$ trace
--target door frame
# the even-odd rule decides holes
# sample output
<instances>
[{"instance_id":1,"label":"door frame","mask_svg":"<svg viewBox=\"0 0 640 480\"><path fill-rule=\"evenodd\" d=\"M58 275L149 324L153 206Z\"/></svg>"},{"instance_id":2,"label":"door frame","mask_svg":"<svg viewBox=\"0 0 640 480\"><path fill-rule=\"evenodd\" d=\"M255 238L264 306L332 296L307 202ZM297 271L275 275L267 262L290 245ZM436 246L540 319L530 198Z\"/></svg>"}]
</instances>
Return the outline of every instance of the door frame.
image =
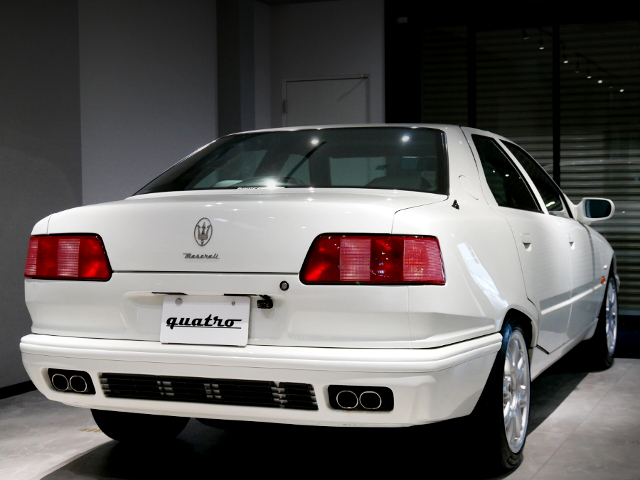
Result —
<instances>
[{"instance_id":1,"label":"door frame","mask_svg":"<svg viewBox=\"0 0 640 480\"><path fill-rule=\"evenodd\" d=\"M366 123L370 123L370 74L356 74L352 75L335 76L319 77L296 78L282 79L282 99L281 103L282 115L282 126L285 127L289 126L287 123L287 113L288 109L287 100L287 84L295 82L307 82L333 80L354 80L365 79L365 109Z\"/></svg>"}]
</instances>

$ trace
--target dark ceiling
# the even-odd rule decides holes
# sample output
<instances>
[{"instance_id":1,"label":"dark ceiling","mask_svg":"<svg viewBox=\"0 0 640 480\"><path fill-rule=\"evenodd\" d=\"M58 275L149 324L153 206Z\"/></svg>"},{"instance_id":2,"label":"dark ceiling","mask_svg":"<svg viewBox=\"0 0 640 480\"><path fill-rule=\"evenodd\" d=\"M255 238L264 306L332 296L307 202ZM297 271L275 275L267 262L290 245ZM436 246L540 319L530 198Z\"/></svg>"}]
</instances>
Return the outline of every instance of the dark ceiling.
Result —
<instances>
[{"instance_id":1,"label":"dark ceiling","mask_svg":"<svg viewBox=\"0 0 640 480\"><path fill-rule=\"evenodd\" d=\"M261 3L269 5L282 5L287 4L304 3L308 3L324 1L340 1L338 0L257 0Z\"/></svg>"}]
</instances>

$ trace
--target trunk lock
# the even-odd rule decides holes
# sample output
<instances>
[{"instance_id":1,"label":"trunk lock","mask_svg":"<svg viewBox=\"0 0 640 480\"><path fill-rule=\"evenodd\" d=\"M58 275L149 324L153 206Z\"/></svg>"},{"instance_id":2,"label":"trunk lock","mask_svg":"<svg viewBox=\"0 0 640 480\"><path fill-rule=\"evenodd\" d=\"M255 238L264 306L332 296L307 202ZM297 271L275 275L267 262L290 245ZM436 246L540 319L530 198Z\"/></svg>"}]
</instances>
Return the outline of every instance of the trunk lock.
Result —
<instances>
[{"instance_id":1,"label":"trunk lock","mask_svg":"<svg viewBox=\"0 0 640 480\"><path fill-rule=\"evenodd\" d=\"M257 305L259 309L269 309L273 308L273 302L271 297L267 295L261 295L259 296L263 299L257 301Z\"/></svg>"}]
</instances>

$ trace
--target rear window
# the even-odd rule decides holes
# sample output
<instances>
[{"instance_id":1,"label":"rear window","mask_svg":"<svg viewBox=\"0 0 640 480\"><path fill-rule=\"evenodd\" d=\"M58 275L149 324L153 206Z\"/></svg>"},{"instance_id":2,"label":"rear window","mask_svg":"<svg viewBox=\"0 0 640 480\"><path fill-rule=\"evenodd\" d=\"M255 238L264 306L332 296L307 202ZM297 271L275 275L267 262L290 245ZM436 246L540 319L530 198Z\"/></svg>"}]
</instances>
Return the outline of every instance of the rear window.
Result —
<instances>
[{"instance_id":1,"label":"rear window","mask_svg":"<svg viewBox=\"0 0 640 480\"><path fill-rule=\"evenodd\" d=\"M196 152L166 171L142 189L136 194L176 191L270 188L298 188L302 187L395 189L448 194L448 180L444 133L438 130L423 128L365 128L313 129L297 131L262 132L227 136Z\"/></svg>"}]
</instances>

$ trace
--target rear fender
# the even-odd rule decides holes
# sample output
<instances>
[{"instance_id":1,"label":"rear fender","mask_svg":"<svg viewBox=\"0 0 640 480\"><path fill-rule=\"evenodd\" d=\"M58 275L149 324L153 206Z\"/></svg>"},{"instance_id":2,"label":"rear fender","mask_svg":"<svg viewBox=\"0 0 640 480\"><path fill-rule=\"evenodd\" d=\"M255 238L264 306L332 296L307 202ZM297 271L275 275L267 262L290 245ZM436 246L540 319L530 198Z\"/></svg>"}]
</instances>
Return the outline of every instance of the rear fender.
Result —
<instances>
[{"instance_id":1,"label":"rear fender","mask_svg":"<svg viewBox=\"0 0 640 480\"><path fill-rule=\"evenodd\" d=\"M500 331L504 320L512 309L520 312L530 319L538 319L538 313L527 297L518 255L511 231L506 219L498 214L485 203L478 200L473 203L459 204L459 209L453 208L449 202L404 210L397 213L394 219L393 234L433 235L439 239L446 277L445 286L409 286L408 307L413 346L417 348L430 348ZM534 322L531 328L533 338L537 338L537 327Z\"/></svg>"}]
</instances>

